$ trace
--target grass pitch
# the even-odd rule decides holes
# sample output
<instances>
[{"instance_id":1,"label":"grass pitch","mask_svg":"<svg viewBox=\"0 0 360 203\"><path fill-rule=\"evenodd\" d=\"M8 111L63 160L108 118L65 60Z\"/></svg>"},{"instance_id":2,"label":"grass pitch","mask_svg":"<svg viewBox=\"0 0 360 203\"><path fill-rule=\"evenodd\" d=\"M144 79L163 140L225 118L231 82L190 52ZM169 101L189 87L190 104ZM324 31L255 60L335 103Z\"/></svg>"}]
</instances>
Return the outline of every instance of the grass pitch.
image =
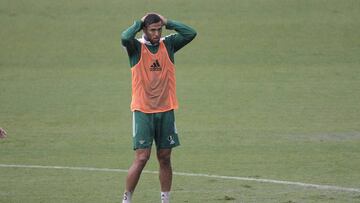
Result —
<instances>
[{"instance_id":1,"label":"grass pitch","mask_svg":"<svg viewBox=\"0 0 360 203\"><path fill-rule=\"evenodd\" d=\"M0 164L15 164L109 168L128 169L133 157L131 148L130 73L127 56L120 44L120 33L148 11L156 11L171 19L179 20L194 27L198 32L198 37L175 56L180 107L176 113L177 125L180 135L182 146L173 151L173 169L179 172L273 179L356 188L360 188L360 68L360 17L358 1L309 1L262 0L250 1L116 1L52 1L38 0L20 1L1 0L0 6L0 126L7 130L9 138L0 141ZM0 202L120 202L126 173L15 168L0 168ZM198 177L175 176L172 195L174 202L360 202L360 193L317 189L257 182ZM159 185L156 174L143 174L134 197L134 202L159 202ZM157 171L156 159L152 158L145 170Z\"/></svg>"}]
</instances>

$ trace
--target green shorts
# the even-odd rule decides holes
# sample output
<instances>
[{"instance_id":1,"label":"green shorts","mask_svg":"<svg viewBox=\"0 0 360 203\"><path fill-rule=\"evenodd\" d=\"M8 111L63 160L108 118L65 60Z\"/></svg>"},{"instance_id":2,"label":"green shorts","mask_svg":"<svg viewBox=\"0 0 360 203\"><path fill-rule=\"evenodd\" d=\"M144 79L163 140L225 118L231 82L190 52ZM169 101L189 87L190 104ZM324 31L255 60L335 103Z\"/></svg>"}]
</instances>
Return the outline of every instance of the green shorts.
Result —
<instances>
[{"instance_id":1,"label":"green shorts","mask_svg":"<svg viewBox=\"0 0 360 203\"><path fill-rule=\"evenodd\" d=\"M175 118L173 110L165 112L157 113L145 113L138 111L133 111L133 146L134 150L139 149L144 149L151 148L154 140L157 148L158 149L169 149L180 145L175 123Z\"/></svg>"}]
</instances>

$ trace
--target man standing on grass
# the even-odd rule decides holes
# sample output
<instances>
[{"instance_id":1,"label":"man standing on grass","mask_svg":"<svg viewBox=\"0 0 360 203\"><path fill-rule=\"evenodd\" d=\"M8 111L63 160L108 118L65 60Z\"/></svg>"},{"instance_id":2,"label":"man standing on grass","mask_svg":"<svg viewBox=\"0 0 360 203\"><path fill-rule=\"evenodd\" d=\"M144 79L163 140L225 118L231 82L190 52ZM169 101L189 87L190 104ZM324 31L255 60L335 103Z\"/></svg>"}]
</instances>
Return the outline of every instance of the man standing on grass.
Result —
<instances>
[{"instance_id":1,"label":"man standing on grass","mask_svg":"<svg viewBox=\"0 0 360 203\"><path fill-rule=\"evenodd\" d=\"M174 54L188 43L193 40L196 35L196 31L189 27L177 21L169 20L158 14L151 13L146 15L140 20L135 21L133 25L123 32L121 36L122 44L126 49L129 57L132 75L132 92L131 111L133 111L133 147L135 151L135 159L128 171L126 182L126 186L123 199L123 203L130 203L132 196L141 174L150 156L152 143L155 141L157 152L157 157L159 164L159 176L161 188L161 203L169 203L172 180L171 154L172 148L180 145L175 125L174 109L178 109L178 103L176 95L175 69L174 62ZM163 25L167 29L176 31L178 33L161 38ZM142 30L143 34L142 39L135 39L136 34Z\"/></svg>"}]
</instances>

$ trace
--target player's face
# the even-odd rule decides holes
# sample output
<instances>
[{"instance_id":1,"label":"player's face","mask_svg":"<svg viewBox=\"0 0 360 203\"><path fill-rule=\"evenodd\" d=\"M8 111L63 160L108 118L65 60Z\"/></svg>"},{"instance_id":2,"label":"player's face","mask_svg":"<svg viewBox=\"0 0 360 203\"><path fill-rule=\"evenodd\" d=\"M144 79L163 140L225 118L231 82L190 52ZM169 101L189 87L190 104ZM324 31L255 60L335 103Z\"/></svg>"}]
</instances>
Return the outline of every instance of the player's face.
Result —
<instances>
[{"instance_id":1,"label":"player's face","mask_svg":"<svg viewBox=\"0 0 360 203\"><path fill-rule=\"evenodd\" d=\"M161 37L162 31L162 27L163 25L161 21L160 22L151 24L144 28L144 32L149 41L153 44L155 44L159 43Z\"/></svg>"}]
</instances>

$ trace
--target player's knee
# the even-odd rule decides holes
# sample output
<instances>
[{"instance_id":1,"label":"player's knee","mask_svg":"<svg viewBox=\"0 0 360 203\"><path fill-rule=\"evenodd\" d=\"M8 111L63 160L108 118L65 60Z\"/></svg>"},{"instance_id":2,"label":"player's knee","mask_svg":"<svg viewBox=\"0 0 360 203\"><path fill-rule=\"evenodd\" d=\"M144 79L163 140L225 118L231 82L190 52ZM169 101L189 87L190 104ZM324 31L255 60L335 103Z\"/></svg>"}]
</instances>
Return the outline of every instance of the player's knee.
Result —
<instances>
[{"instance_id":1,"label":"player's knee","mask_svg":"<svg viewBox=\"0 0 360 203\"><path fill-rule=\"evenodd\" d=\"M142 156L139 156L136 158L136 162L141 165L145 165L146 164L150 157L149 155L141 155Z\"/></svg>"},{"instance_id":2,"label":"player's knee","mask_svg":"<svg viewBox=\"0 0 360 203\"><path fill-rule=\"evenodd\" d=\"M171 165L171 159L170 155L166 154L164 155L160 155L158 156L158 160L160 164L160 165L167 166Z\"/></svg>"}]
</instances>

